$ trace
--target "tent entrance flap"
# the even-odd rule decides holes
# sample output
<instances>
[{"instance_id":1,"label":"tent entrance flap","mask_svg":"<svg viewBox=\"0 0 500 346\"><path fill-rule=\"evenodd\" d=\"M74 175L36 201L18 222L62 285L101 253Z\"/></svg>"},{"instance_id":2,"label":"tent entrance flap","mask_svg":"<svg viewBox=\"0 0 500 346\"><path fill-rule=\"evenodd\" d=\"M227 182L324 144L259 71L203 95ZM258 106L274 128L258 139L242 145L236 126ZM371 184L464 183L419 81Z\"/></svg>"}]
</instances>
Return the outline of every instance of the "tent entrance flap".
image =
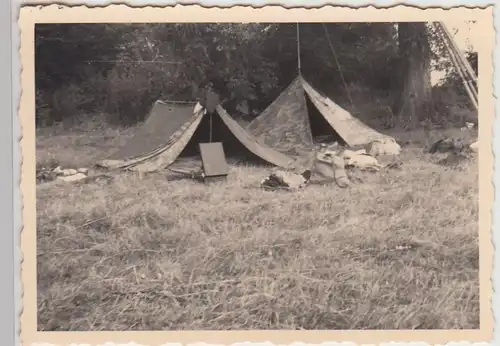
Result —
<instances>
[{"instance_id":1,"label":"tent entrance flap","mask_svg":"<svg viewBox=\"0 0 500 346\"><path fill-rule=\"evenodd\" d=\"M216 112L211 116L207 114L204 116L188 144L185 147L179 157L183 158L188 157L199 157L200 153L199 144L206 143L220 142L223 144L226 157L243 161L250 161L257 163L264 161L279 166L284 167L294 160L270 148L258 143L256 139L246 131L219 105L216 109ZM211 131L207 131L211 127Z\"/></svg>"},{"instance_id":2,"label":"tent entrance flap","mask_svg":"<svg viewBox=\"0 0 500 346\"><path fill-rule=\"evenodd\" d=\"M173 103L157 101L153 106L148 117L131 139L127 141L126 145L110 156L107 160L127 160L145 155L158 149L165 146L167 140L181 127L187 122L193 119L194 113L195 103Z\"/></svg>"},{"instance_id":3,"label":"tent entrance flap","mask_svg":"<svg viewBox=\"0 0 500 346\"><path fill-rule=\"evenodd\" d=\"M229 115L220 105L217 108L217 113L224 124L230 131L238 142L246 148L246 150L253 154L257 157L274 165L281 167L288 167L293 163L293 159L279 152L264 144L260 143L256 138L246 131L233 119Z\"/></svg>"},{"instance_id":4,"label":"tent entrance flap","mask_svg":"<svg viewBox=\"0 0 500 346\"><path fill-rule=\"evenodd\" d=\"M308 95L305 96L306 101L307 109L311 132L312 136L315 141L322 140L322 141L327 140L330 142L339 142L339 144L343 145L347 144L345 142L335 129L330 124L316 107Z\"/></svg>"},{"instance_id":5,"label":"tent entrance flap","mask_svg":"<svg viewBox=\"0 0 500 346\"><path fill-rule=\"evenodd\" d=\"M366 125L327 97L322 95L304 80L303 81L303 87L306 93L314 105L323 116L324 118L342 139L346 144L350 146L365 145L377 139L388 138L389 136L384 135Z\"/></svg>"},{"instance_id":6,"label":"tent entrance flap","mask_svg":"<svg viewBox=\"0 0 500 346\"><path fill-rule=\"evenodd\" d=\"M176 161L191 140L194 134L205 117L204 114L204 110L200 110L196 115L193 121L180 128L171 138L169 146L165 146L162 151L142 162L130 168L129 170L147 172L152 172L167 167Z\"/></svg>"}]
</instances>

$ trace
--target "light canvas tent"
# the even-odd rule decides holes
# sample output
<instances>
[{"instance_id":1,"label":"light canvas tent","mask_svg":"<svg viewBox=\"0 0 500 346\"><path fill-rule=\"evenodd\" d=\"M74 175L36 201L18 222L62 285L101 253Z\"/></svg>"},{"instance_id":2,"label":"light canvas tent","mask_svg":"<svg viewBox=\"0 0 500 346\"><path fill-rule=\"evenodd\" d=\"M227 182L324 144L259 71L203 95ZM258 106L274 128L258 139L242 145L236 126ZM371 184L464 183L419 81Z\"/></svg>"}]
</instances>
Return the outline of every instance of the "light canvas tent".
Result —
<instances>
[{"instance_id":1,"label":"light canvas tent","mask_svg":"<svg viewBox=\"0 0 500 346\"><path fill-rule=\"evenodd\" d=\"M263 112L245 128L263 144L267 145L288 156L297 157L311 151L314 146L314 137L321 135L331 135L334 139L342 144L350 146L358 146L368 144L378 139L392 138L374 130L353 116L330 99L316 91L300 74Z\"/></svg>"},{"instance_id":2,"label":"light canvas tent","mask_svg":"<svg viewBox=\"0 0 500 346\"><path fill-rule=\"evenodd\" d=\"M259 142L233 119L229 115L220 104L214 106L214 113L210 113L199 103L181 103L157 101L152 108L148 117L132 138L121 148L106 159L97 163L96 165L110 169L126 169L141 172L150 172L169 167L181 156L195 156L198 152L198 143L223 142L225 154L229 156L233 153L240 154L247 154L247 157L258 158L268 163L281 167L287 167L293 162L291 158Z\"/></svg>"}]
</instances>

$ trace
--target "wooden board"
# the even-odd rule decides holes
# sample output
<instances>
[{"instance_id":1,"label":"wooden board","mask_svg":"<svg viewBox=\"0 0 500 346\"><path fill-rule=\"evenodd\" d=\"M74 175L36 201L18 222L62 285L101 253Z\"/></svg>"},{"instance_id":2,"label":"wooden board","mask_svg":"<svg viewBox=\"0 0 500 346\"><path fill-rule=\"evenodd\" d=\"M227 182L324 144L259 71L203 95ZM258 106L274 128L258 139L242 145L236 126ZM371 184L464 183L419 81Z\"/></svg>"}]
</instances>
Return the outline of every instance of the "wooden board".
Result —
<instances>
[{"instance_id":1,"label":"wooden board","mask_svg":"<svg viewBox=\"0 0 500 346\"><path fill-rule=\"evenodd\" d=\"M227 176L229 172L229 168L226 159L222 143L220 142L216 142L212 143L200 143L199 145L202 161L204 173L206 177Z\"/></svg>"}]
</instances>

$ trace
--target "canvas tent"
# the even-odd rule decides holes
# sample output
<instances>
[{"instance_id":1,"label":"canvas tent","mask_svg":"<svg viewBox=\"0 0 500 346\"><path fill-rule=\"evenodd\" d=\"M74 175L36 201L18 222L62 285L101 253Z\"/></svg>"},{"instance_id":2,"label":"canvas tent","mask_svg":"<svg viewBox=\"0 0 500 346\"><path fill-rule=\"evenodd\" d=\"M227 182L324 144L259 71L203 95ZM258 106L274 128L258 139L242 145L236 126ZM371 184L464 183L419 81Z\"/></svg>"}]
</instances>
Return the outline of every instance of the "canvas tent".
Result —
<instances>
[{"instance_id":1,"label":"canvas tent","mask_svg":"<svg viewBox=\"0 0 500 346\"><path fill-rule=\"evenodd\" d=\"M392 138L374 130L353 116L330 99L316 91L300 74L263 112L248 125L246 129L262 143L275 149L280 152L292 157L298 157L304 155L312 150L314 146L314 137L321 135L331 135L337 141L352 147L368 144L378 139Z\"/></svg>"},{"instance_id":2,"label":"canvas tent","mask_svg":"<svg viewBox=\"0 0 500 346\"><path fill-rule=\"evenodd\" d=\"M287 167L292 163L293 159L259 142L233 119L229 115L220 104L212 105L214 112L210 113L199 103L182 103L157 101L152 108L145 122L125 145L106 159L97 163L96 165L110 169L126 169L141 172L150 172L169 167L181 156L195 156L198 152L198 143L222 142L227 155L235 152L239 154L244 153L249 157L258 158L268 163L281 167Z\"/></svg>"}]
</instances>

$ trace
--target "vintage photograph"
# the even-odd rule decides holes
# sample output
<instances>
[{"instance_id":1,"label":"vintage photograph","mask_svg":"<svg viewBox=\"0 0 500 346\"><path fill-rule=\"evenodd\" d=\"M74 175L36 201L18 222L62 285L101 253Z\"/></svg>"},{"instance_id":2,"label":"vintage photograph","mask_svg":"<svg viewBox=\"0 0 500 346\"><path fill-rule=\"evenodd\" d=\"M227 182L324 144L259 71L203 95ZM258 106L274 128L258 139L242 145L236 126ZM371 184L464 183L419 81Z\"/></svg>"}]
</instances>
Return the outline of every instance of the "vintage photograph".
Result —
<instances>
[{"instance_id":1,"label":"vintage photograph","mask_svg":"<svg viewBox=\"0 0 500 346\"><path fill-rule=\"evenodd\" d=\"M483 36L478 22L445 16L440 21L302 22L36 23L34 31L34 84L36 151L36 317L38 331L310 330L468 330L480 328L478 129L479 42Z\"/></svg>"}]
</instances>

